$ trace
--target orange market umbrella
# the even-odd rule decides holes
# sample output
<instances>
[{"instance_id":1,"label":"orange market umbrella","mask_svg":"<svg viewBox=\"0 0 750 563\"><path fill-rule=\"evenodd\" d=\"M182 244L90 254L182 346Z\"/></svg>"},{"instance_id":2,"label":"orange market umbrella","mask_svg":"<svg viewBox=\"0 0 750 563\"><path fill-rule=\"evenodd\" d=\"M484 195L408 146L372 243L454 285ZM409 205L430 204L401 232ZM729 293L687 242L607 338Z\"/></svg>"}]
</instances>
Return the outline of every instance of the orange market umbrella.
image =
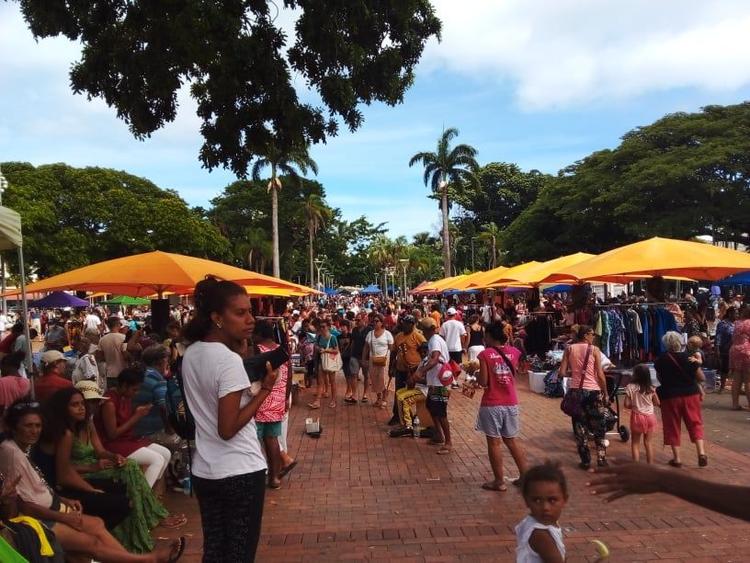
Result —
<instances>
[{"instance_id":1,"label":"orange market umbrella","mask_svg":"<svg viewBox=\"0 0 750 563\"><path fill-rule=\"evenodd\" d=\"M546 262L538 263L534 267L513 268L503 273L496 281L497 285L506 282L515 286L537 286L551 274L560 271L594 257L595 255L587 253L579 252L577 253L560 257Z\"/></svg>"},{"instance_id":2,"label":"orange market umbrella","mask_svg":"<svg viewBox=\"0 0 750 563\"><path fill-rule=\"evenodd\" d=\"M479 271L466 276L455 284L451 289L458 290L464 290L475 289L471 284L476 280L480 279L484 275L488 272L486 271Z\"/></svg>"},{"instance_id":3,"label":"orange market umbrella","mask_svg":"<svg viewBox=\"0 0 750 563\"><path fill-rule=\"evenodd\" d=\"M455 289L457 284L459 283L468 276L464 274L447 278L434 283L434 288L436 292L441 292L453 289Z\"/></svg>"},{"instance_id":4,"label":"orange market umbrella","mask_svg":"<svg viewBox=\"0 0 750 563\"><path fill-rule=\"evenodd\" d=\"M494 280L497 277L499 277L510 268L504 266L500 266L490 270L476 273L471 275L472 280L466 280L466 287L463 289L470 289L483 288L487 286L488 281Z\"/></svg>"},{"instance_id":5,"label":"orange market umbrella","mask_svg":"<svg viewBox=\"0 0 750 563\"><path fill-rule=\"evenodd\" d=\"M493 270L492 270L479 280L478 288L487 288L498 287L509 284L503 284L500 280L517 275L519 275L528 270L539 265L541 263L537 261L531 261L509 268L507 268L497 274L492 274Z\"/></svg>"},{"instance_id":6,"label":"orange market umbrella","mask_svg":"<svg viewBox=\"0 0 750 563\"><path fill-rule=\"evenodd\" d=\"M163 295L165 292L186 293L209 274L221 279L234 281L243 286L262 286L298 289L298 285L276 278L214 261L177 254L155 251L93 264L39 281L28 286L27 291L49 291L61 289L80 290L137 296L147 296L155 293Z\"/></svg>"},{"instance_id":7,"label":"orange market umbrella","mask_svg":"<svg viewBox=\"0 0 750 563\"><path fill-rule=\"evenodd\" d=\"M681 277L697 280L717 280L738 272L750 270L750 254L704 243L656 237L614 249L549 275L544 281L551 282L563 280L596 281L609 281L614 278L626 276L662 276L670 278Z\"/></svg>"}]
</instances>

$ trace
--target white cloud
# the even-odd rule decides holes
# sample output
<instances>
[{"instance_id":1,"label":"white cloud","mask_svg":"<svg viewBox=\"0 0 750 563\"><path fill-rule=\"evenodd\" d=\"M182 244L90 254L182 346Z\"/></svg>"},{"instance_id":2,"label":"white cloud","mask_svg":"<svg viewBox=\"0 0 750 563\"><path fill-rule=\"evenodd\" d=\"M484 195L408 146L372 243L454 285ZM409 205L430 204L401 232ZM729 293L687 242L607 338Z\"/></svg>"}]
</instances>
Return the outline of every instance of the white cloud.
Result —
<instances>
[{"instance_id":1,"label":"white cloud","mask_svg":"<svg viewBox=\"0 0 750 563\"><path fill-rule=\"evenodd\" d=\"M713 92L733 91L750 83L750 42L746 40L750 25L750 3L740 0L703 1L699 0L512 0L474 0L470 2L433 0L443 23L443 42L430 42L422 62L423 70L445 69L480 81L512 83L519 107L530 111L579 106L604 100L629 98L655 91L691 87Z\"/></svg>"}]
</instances>

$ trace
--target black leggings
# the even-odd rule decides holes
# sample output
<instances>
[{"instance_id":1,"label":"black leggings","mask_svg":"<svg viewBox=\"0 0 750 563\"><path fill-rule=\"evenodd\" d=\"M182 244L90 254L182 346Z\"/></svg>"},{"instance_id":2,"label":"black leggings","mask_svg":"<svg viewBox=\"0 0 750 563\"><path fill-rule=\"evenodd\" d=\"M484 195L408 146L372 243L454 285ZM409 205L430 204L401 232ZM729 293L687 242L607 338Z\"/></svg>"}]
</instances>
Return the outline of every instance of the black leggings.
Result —
<instances>
[{"instance_id":1,"label":"black leggings","mask_svg":"<svg viewBox=\"0 0 750 563\"><path fill-rule=\"evenodd\" d=\"M199 504L203 534L203 563L219 563L250 562L254 561L261 528L266 481L266 469L257 472L213 480L193 476L192 481Z\"/></svg>"}]
</instances>

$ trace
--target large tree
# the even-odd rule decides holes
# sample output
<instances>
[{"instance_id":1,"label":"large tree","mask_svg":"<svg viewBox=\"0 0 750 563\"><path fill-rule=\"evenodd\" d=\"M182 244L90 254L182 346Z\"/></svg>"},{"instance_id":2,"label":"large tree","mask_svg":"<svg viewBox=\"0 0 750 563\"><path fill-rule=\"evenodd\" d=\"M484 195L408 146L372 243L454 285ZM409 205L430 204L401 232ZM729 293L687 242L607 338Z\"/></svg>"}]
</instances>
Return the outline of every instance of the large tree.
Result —
<instances>
[{"instance_id":1,"label":"large tree","mask_svg":"<svg viewBox=\"0 0 750 563\"><path fill-rule=\"evenodd\" d=\"M424 184L431 188L432 196L440 202L442 217L443 258L444 276L452 276L449 225L449 194L451 190L459 190L466 184L473 185L477 183L476 173L479 168L475 158L477 153L476 149L466 144L461 144L451 147L451 142L460 134L456 128L449 128L443 132L437 143L437 148L435 152L419 152L410 158L409 167L419 163L424 166Z\"/></svg>"},{"instance_id":2,"label":"large tree","mask_svg":"<svg viewBox=\"0 0 750 563\"><path fill-rule=\"evenodd\" d=\"M332 213L321 196L315 193L308 193L304 200L303 209L308 235L308 251L310 282L310 286L314 285L314 242L315 236L318 232L332 217Z\"/></svg>"},{"instance_id":3,"label":"large tree","mask_svg":"<svg viewBox=\"0 0 750 563\"><path fill-rule=\"evenodd\" d=\"M300 183L300 178L298 171L304 176L310 170L317 176L318 168L314 160L309 156L307 148L293 148L287 152L281 151L275 141L272 141L264 147L262 155L253 163L252 174L253 180L260 181L263 168L269 168L271 173L268 189L271 194L273 272L273 276L280 277L278 205L278 194L283 186L278 174L283 174L293 181Z\"/></svg>"},{"instance_id":4,"label":"large tree","mask_svg":"<svg viewBox=\"0 0 750 563\"><path fill-rule=\"evenodd\" d=\"M558 178L543 187L537 200L518 217L504 234L504 246L510 254L511 261L552 258L572 251L598 252L656 235L685 239L700 235L712 235L715 240L750 246L750 102L732 106L708 106L698 113L668 115L652 124L627 133L616 149L598 151L562 171Z\"/></svg>"},{"instance_id":5,"label":"large tree","mask_svg":"<svg viewBox=\"0 0 750 563\"><path fill-rule=\"evenodd\" d=\"M35 167L27 163L2 163L2 169L10 184L2 202L21 214L24 230L24 249L26 257L37 274L44 277L94 262L158 249L214 259L224 260L230 257L229 241L196 210L190 209L175 191L161 189L149 181L121 171L98 168L75 168L60 163Z\"/></svg>"},{"instance_id":6,"label":"large tree","mask_svg":"<svg viewBox=\"0 0 750 563\"><path fill-rule=\"evenodd\" d=\"M36 38L64 35L83 44L82 55L69 72L74 92L104 99L129 126L136 138L146 137L177 116L179 88L188 83L192 97L197 101L204 143L199 156L206 167L226 166L243 178L254 155L262 155L266 145L273 139L282 152L317 142L337 133L339 120L352 131L364 122L359 106L377 101L392 105L399 104L414 78L414 72L427 40L440 34L440 25L429 0L227 0L220 2L200 0L157 2L150 0L102 0L96 1L18 0L28 25ZM279 7L298 17L291 39L280 27ZM303 84L320 98L319 106L299 100L295 82Z\"/></svg>"}]
</instances>

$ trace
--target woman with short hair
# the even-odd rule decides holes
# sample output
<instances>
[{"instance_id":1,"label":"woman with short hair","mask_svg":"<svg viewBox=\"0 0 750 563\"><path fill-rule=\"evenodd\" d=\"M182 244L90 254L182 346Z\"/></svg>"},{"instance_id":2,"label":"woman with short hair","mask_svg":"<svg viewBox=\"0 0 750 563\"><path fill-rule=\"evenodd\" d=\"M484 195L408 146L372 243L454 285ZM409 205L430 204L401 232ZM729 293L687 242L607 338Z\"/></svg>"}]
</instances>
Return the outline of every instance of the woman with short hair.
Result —
<instances>
[{"instance_id":1,"label":"woman with short hair","mask_svg":"<svg viewBox=\"0 0 750 563\"><path fill-rule=\"evenodd\" d=\"M750 408L750 305L746 305L740 310L739 319L734 324L733 335L728 357L729 363L729 370L733 377L732 390L732 408L735 410L742 410L739 401L742 385L745 384L745 394Z\"/></svg>"},{"instance_id":2,"label":"woman with short hair","mask_svg":"<svg viewBox=\"0 0 750 563\"><path fill-rule=\"evenodd\" d=\"M680 453L681 423L685 423L691 440L696 446L699 466L704 467L708 464L708 458L705 453L703 421L701 409L702 393L699 384L704 378L700 365L694 361L690 361L690 357L683 349L682 335L674 331L669 331L662 338L662 343L666 351L654 363L660 385L657 389L657 394L660 399L664 444L672 448L673 457L668 463L674 467L681 467Z\"/></svg>"}]
</instances>

